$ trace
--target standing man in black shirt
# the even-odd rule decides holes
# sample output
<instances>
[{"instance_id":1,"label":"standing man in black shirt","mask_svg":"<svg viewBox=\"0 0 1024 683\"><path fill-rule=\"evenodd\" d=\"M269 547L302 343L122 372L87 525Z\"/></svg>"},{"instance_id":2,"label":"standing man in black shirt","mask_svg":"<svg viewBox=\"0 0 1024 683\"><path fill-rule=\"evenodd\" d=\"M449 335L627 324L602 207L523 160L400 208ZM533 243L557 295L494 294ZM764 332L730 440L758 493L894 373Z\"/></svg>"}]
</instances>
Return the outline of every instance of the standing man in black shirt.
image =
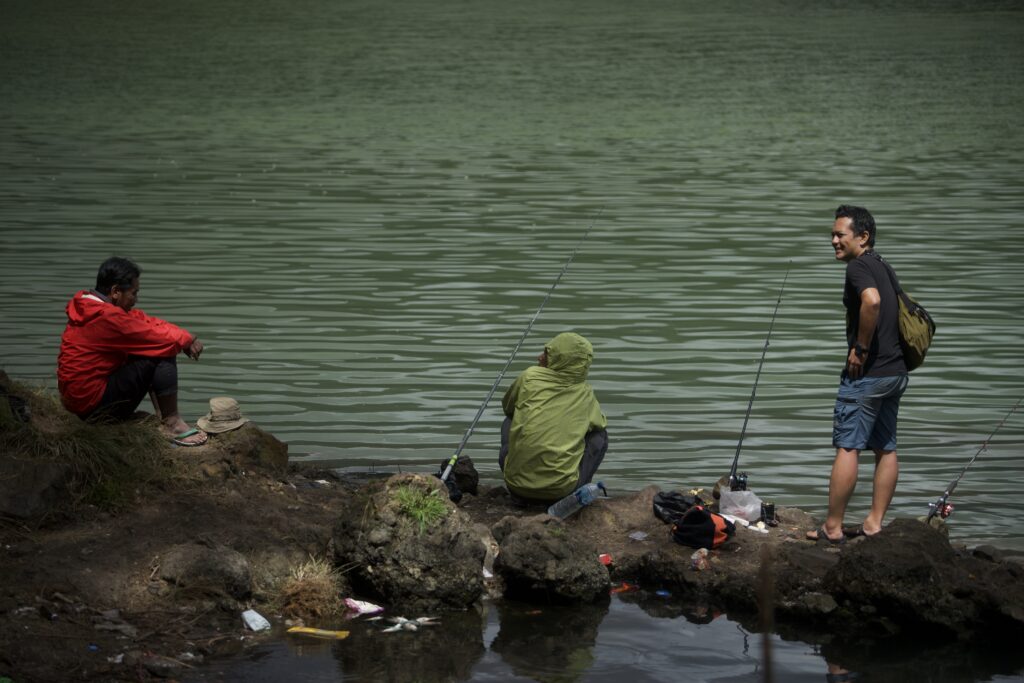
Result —
<instances>
[{"instance_id":1,"label":"standing man in black shirt","mask_svg":"<svg viewBox=\"0 0 1024 683\"><path fill-rule=\"evenodd\" d=\"M898 477L896 433L899 402L908 382L908 373L899 341L898 320L898 301L891 269L874 250L876 227L872 216L865 208L843 205L836 210L831 240L836 259L847 263L843 301L846 311L848 352L834 408L833 441L836 451L830 479L828 516L821 528L808 534L808 539L841 544L847 535L873 535L881 530L883 519L894 494ZM862 525L844 530L842 525L845 511L856 485L859 454L863 449L871 449L875 457L872 502L870 511Z\"/></svg>"}]
</instances>

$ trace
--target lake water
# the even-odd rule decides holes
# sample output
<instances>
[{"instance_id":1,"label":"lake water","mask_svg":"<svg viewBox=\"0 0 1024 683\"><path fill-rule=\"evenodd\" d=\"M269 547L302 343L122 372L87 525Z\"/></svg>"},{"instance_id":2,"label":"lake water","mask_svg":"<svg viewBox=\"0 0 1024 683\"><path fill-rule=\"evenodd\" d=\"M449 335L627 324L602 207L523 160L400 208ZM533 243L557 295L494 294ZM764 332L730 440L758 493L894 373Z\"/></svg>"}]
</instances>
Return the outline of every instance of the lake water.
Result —
<instances>
[{"instance_id":1,"label":"lake water","mask_svg":"<svg viewBox=\"0 0 1024 683\"><path fill-rule=\"evenodd\" d=\"M611 448L600 474L612 491L710 486L732 461L780 285L790 270L739 463L761 497L823 514L831 459L831 410L843 356L842 271L828 244L834 206L850 202L871 208L879 224L878 247L939 323L935 345L904 396L900 422L901 477L891 516L922 516L1024 393L1024 182L1024 84L1024 9L1017 2L697 2L682 0L568 2L276 0L165 3L7 0L1 34L3 77L0 81L0 363L13 376L52 387L65 301L75 290L91 286L97 265L111 253L133 257L143 266L141 308L196 332L208 347L199 364L181 361L183 410L190 420L206 412L210 396L233 395L248 416L289 443L293 458L350 467L429 471L451 453L566 259L593 222L591 232L500 386L498 396L555 333L575 329L596 346L591 380L610 422ZM1009 418L958 486L950 525L954 540L1024 549L1021 448L1024 414ZM466 449L485 479L497 481L498 400L492 402ZM865 462L849 519L867 511L871 474Z\"/></svg>"}]
</instances>

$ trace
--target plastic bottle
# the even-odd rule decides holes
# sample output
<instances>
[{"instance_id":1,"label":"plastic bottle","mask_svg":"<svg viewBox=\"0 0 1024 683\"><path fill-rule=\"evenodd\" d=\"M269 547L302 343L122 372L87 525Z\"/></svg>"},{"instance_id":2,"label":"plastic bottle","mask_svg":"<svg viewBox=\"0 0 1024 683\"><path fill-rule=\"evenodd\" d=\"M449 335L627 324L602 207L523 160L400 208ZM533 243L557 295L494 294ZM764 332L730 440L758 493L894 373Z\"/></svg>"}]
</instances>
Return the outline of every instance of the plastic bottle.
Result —
<instances>
[{"instance_id":1,"label":"plastic bottle","mask_svg":"<svg viewBox=\"0 0 1024 683\"><path fill-rule=\"evenodd\" d=\"M550 506L547 511L548 514L559 519L566 519L583 507L593 502L598 496L599 489L607 497L607 491L602 482L586 484Z\"/></svg>"}]
</instances>

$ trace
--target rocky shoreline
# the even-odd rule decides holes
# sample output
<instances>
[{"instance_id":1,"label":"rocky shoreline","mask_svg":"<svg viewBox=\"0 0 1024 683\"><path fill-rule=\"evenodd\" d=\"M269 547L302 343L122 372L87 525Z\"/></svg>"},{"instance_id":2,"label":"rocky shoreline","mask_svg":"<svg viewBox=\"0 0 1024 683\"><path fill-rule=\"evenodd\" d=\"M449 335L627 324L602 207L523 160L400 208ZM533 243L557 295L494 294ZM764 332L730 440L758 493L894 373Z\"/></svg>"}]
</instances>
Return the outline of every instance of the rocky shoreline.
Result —
<instances>
[{"instance_id":1,"label":"rocky shoreline","mask_svg":"<svg viewBox=\"0 0 1024 683\"><path fill-rule=\"evenodd\" d=\"M327 558L343 572L342 592L397 609L470 611L482 601L512 599L543 604L589 605L601 603L622 582L665 589L695 605L728 612L757 630L769 612L779 633L825 633L844 638L910 636L944 642L991 640L1018 642L1024 630L1024 563L996 549L953 547L940 531L911 519L896 519L879 535L833 546L803 540L816 521L793 507L776 511L780 524L765 534L743 528L704 562L693 562L694 549L676 544L651 507L657 487L598 501L564 522L514 504L503 488L461 481L468 494L455 506L441 483L431 476L406 474L366 481L287 464L287 446L251 423L197 448L165 449L176 470L172 479L138 483L130 503L113 511L68 500L67 470L55 461L40 462L6 449L0 459L0 675L16 681L127 680L174 677L266 638L243 627L241 612L253 608L276 624L290 618L282 608L278 588L292 570L310 557ZM21 420L9 404L3 430L46 429L46 416L37 411ZM17 395L19 387L6 381L5 394Z\"/></svg>"}]
</instances>

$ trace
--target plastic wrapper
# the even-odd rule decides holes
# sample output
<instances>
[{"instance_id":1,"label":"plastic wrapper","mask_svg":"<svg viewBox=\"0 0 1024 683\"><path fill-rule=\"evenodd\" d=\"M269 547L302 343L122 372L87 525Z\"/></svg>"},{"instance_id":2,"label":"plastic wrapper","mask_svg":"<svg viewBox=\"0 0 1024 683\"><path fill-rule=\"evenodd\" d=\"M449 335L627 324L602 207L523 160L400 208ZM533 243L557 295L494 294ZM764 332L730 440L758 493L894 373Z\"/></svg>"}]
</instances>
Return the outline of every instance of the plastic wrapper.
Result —
<instances>
[{"instance_id":1,"label":"plastic wrapper","mask_svg":"<svg viewBox=\"0 0 1024 683\"><path fill-rule=\"evenodd\" d=\"M720 494L719 507L720 514L729 515L751 522L755 522L761 519L761 508L762 500L753 492L748 490L742 491L736 491L722 490Z\"/></svg>"}]
</instances>

